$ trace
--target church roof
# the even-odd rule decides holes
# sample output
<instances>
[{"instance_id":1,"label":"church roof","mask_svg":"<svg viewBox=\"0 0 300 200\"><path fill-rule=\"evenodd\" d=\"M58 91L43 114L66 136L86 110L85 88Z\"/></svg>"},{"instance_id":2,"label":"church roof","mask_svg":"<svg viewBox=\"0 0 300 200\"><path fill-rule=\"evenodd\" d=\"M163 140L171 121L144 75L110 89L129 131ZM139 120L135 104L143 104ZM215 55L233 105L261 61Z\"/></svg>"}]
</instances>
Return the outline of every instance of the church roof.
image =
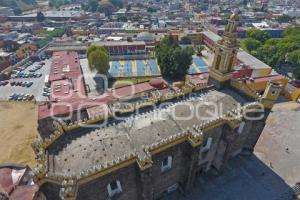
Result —
<instances>
[{"instance_id":1,"label":"church roof","mask_svg":"<svg viewBox=\"0 0 300 200\"><path fill-rule=\"evenodd\" d=\"M61 140L48 150L55 154L54 159L55 164L50 166L56 168L48 170L63 174L76 174L88 169L92 166L99 165L104 165L110 161L126 155L138 153L143 151L143 146L154 144L179 133L194 125L198 125L205 122L211 118L219 117L209 115L215 110L211 103L214 103L225 113L237 107L238 103L230 96L224 93L216 91L210 91L205 95L186 101L176 103L167 108L161 109L155 109L154 111L128 118L127 121L117 124L112 124L103 128L96 129L74 140L70 141L67 146L60 143L66 139L62 137L58 140ZM182 120L187 118L190 120Z\"/></svg>"}]
</instances>

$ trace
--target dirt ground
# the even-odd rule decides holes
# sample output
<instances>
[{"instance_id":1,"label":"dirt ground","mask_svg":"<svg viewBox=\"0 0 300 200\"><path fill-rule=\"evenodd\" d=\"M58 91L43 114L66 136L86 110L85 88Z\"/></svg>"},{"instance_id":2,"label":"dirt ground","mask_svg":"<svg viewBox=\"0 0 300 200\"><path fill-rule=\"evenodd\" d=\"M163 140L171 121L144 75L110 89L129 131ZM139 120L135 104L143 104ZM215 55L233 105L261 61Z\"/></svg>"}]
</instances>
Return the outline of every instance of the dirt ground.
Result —
<instances>
[{"instance_id":1,"label":"dirt ground","mask_svg":"<svg viewBox=\"0 0 300 200\"><path fill-rule=\"evenodd\" d=\"M37 128L37 106L33 103L23 102L0 102L0 164L10 163L14 163L28 165L33 168L36 164L35 157L34 153L31 147L31 141L38 135Z\"/></svg>"}]
</instances>

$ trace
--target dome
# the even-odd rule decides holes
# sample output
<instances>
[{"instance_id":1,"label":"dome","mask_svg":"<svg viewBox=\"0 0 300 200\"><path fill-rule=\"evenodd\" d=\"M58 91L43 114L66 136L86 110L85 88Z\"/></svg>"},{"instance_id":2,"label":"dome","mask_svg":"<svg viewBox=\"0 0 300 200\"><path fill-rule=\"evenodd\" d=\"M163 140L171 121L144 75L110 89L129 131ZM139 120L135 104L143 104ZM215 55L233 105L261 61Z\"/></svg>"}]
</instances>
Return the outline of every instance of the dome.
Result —
<instances>
[{"instance_id":1,"label":"dome","mask_svg":"<svg viewBox=\"0 0 300 200\"><path fill-rule=\"evenodd\" d=\"M164 87L164 83L163 79L155 78L157 79L151 79L149 83L152 87L159 89L165 88Z\"/></svg>"},{"instance_id":2,"label":"dome","mask_svg":"<svg viewBox=\"0 0 300 200\"><path fill-rule=\"evenodd\" d=\"M142 32L137 35L137 40L144 41L151 41L155 40L155 38L153 34L148 32Z\"/></svg>"}]
</instances>

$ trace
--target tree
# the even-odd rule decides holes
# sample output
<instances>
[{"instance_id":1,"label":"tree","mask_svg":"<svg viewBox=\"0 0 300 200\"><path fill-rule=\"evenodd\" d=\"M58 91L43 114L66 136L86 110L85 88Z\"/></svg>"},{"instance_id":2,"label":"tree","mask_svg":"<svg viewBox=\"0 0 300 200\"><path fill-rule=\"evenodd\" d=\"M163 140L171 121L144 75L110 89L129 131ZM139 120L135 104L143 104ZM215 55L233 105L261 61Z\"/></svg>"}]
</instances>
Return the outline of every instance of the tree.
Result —
<instances>
[{"instance_id":1,"label":"tree","mask_svg":"<svg viewBox=\"0 0 300 200\"><path fill-rule=\"evenodd\" d=\"M37 14L36 18L38 22L42 22L46 19L44 15L40 10Z\"/></svg>"},{"instance_id":2,"label":"tree","mask_svg":"<svg viewBox=\"0 0 300 200\"><path fill-rule=\"evenodd\" d=\"M157 9L152 7L148 7L150 8L147 8L147 12L153 13L158 11L157 10Z\"/></svg>"},{"instance_id":3,"label":"tree","mask_svg":"<svg viewBox=\"0 0 300 200\"><path fill-rule=\"evenodd\" d=\"M3 41L3 43L2 47L5 51L9 52L13 52L17 50L18 49L20 45L16 42L11 40L7 40Z\"/></svg>"},{"instance_id":4,"label":"tree","mask_svg":"<svg viewBox=\"0 0 300 200\"><path fill-rule=\"evenodd\" d=\"M21 15L22 14L22 10L18 7L16 8L14 8L13 11L15 15Z\"/></svg>"},{"instance_id":5,"label":"tree","mask_svg":"<svg viewBox=\"0 0 300 200\"><path fill-rule=\"evenodd\" d=\"M253 51L257 50L258 48L262 46L262 43L259 41L255 39L251 38L247 38L243 40L242 40L241 44L241 48L242 48L250 53Z\"/></svg>"},{"instance_id":6,"label":"tree","mask_svg":"<svg viewBox=\"0 0 300 200\"><path fill-rule=\"evenodd\" d=\"M263 43L267 41L267 40L271 38L271 36L268 32L253 28L252 28L248 30L247 31L246 33L247 37L252 38L259 41Z\"/></svg>"},{"instance_id":7,"label":"tree","mask_svg":"<svg viewBox=\"0 0 300 200\"><path fill-rule=\"evenodd\" d=\"M277 18L277 20L280 24L281 23L287 23L292 21L293 19L293 18L287 15L284 14L280 16Z\"/></svg>"},{"instance_id":8,"label":"tree","mask_svg":"<svg viewBox=\"0 0 300 200\"><path fill-rule=\"evenodd\" d=\"M110 66L109 65L109 57L108 53L104 47L101 47L92 45L92 46L89 47L87 51L87 57L89 62L89 66L91 69L95 69L101 74L107 74L108 71Z\"/></svg>"},{"instance_id":9,"label":"tree","mask_svg":"<svg viewBox=\"0 0 300 200\"><path fill-rule=\"evenodd\" d=\"M255 50L252 50L250 53L269 65L276 68L283 66L287 64L294 66L296 65L296 55L295 51L299 50L300 46L300 27L290 27L284 32L283 37L284 38L277 39L273 38L269 39L263 43L260 47ZM243 43L242 46L243 48Z\"/></svg>"},{"instance_id":10,"label":"tree","mask_svg":"<svg viewBox=\"0 0 300 200\"><path fill-rule=\"evenodd\" d=\"M172 80L183 80L185 77L189 68L192 63L192 56L194 52L193 48L189 47L185 48L182 48L177 44L178 43L171 38L173 37L167 36L160 43L156 48L156 50L155 50L158 61L162 75L165 79Z\"/></svg>"},{"instance_id":11,"label":"tree","mask_svg":"<svg viewBox=\"0 0 300 200\"><path fill-rule=\"evenodd\" d=\"M110 1L112 4L113 5L116 7L121 8L123 8L123 1L121 0L110 0Z\"/></svg>"},{"instance_id":12,"label":"tree","mask_svg":"<svg viewBox=\"0 0 300 200\"><path fill-rule=\"evenodd\" d=\"M99 6L98 1L99 0L90 0L88 1L87 10L91 12L96 12L97 11Z\"/></svg>"},{"instance_id":13,"label":"tree","mask_svg":"<svg viewBox=\"0 0 300 200\"><path fill-rule=\"evenodd\" d=\"M124 15L120 15L122 16L118 16L117 21L122 22L127 22L128 20L128 18Z\"/></svg>"},{"instance_id":14,"label":"tree","mask_svg":"<svg viewBox=\"0 0 300 200\"><path fill-rule=\"evenodd\" d=\"M294 78L298 79L299 81L300 79L300 50L296 50L287 54L287 61L294 67L293 74Z\"/></svg>"},{"instance_id":15,"label":"tree","mask_svg":"<svg viewBox=\"0 0 300 200\"><path fill-rule=\"evenodd\" d=\"M47 35L50 37L60 37L64 35L65 31L65 30L61 28L56 28L58 29L54 29L53 31L47 31Z\"/></svg>"}]
</instances>

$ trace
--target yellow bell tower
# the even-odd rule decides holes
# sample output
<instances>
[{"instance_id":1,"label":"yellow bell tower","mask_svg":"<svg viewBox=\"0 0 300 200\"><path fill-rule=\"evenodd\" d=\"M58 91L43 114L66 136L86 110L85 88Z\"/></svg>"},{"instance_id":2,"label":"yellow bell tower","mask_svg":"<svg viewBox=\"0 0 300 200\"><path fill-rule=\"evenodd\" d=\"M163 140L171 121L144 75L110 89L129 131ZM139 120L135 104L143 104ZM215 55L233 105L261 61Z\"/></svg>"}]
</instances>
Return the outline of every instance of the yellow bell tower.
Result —
<instances>
[{"instance_id":1,"label":"yellow bell tower","mask_svg":"<svg viewBox=\"0 0 300 200\"><path fill-rule=\"evenodd\" d=\"M279 96L282 89L282 85L278 83L274 82L275 83L269 82L264 92L264 93L261 98L260 101L264 106L267 109L271 109Z\"/></svg>"},{"instance_id":2,"label":"yellow bell tower","mask_svg":"<svg viewBox=\"0 0 300 200\"><path fill-rule=\"evenodd\" d=\"M211 82L215 84L217 86L222 87L225 83L229 81L231 77L231 73L233 72L233 66L239 47L239 43L237 39L237 28L239 24L239 19L238 12L236 9L235 12L231 15L227 25L225 29L224 35L222 39L218 41L217 45L214 50L214 56L212 64L210 68L210 78Z\"/></svg>"}]
</instances>

